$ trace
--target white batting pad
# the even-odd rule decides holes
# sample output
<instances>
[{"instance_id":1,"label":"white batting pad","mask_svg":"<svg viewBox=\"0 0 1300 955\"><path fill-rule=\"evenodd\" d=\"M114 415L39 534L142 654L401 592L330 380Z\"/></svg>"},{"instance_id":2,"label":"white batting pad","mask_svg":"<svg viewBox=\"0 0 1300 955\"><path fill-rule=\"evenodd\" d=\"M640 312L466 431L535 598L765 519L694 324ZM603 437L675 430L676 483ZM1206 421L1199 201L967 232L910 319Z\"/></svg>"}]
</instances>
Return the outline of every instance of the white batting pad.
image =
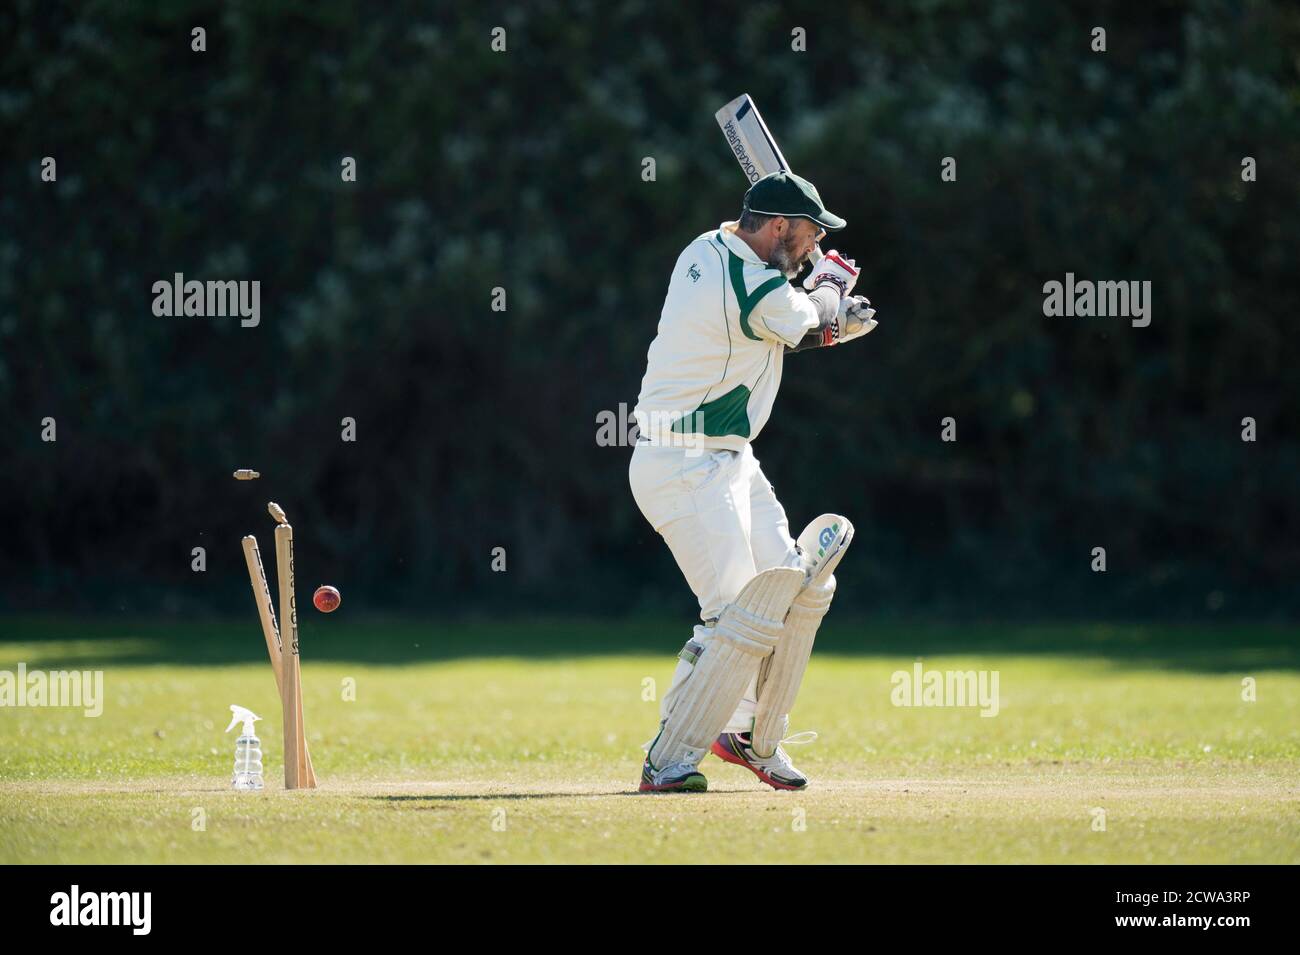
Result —
<instances>
[{"instance_id":1,"label":"white batting pad","mask_svg":"<svg viewBox=\"0 0 1300 955\"><path fill-rule=\"evenodd\" d=\"M712 640L698 662L649 752L651 767L660 768L683 762L697 763L722 731L763 662L779 643L787 613L804 580L804 574L797 568L776 567L756 575L719 617Z\"/></svg>"},{"instance_id":2,"label":"white batting pad","mask_svg":"<svg viewBox=\"0 0 1300 955\"><path fill-rule=\"evenodd\" d=\"M833 572L853 539L853 526L844 516L825 513L809 524L799 536L798 541L807 575L807 583L796 597L788 615L784 635L765 666L758 692L751 743L758 755L769 756L774 754L788 726L788 716L798 694L811 654L816 634L833 598L836 586Z\"/></svg>"},{"instance_id":3,"label":"white batting pad","mask_svg":"<svg viewBox=\"0 0 1300 955\"><path fill-rule=\"evenodd\" d=\"M852 540L854 529L850 521L842 515L827 513L820 516L808 524L797 538L797 544L802 555L803 565L807 573L807 583L824 582L831 576Z\"/></svg>"}]
</instances>

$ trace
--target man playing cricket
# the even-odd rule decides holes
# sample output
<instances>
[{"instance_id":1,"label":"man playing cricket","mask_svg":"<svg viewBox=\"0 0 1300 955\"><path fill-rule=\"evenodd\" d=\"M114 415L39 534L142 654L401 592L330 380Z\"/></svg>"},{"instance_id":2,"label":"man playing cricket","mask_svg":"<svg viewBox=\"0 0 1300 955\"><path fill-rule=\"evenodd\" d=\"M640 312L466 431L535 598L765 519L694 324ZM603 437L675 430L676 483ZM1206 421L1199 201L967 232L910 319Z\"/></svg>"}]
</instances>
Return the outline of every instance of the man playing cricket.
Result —
<instances>
[{"instance_id":1,"label":"man playing cricket","mask_svg":"<svg viewBox=\"0 0 1300 955\"><path fill-rule=\"evenodd\" d=\"M843 229L846 221L826 210L813 184L784 170L757 180L746 194L741 218L696 237L676 260L634 415L640 432L629 468L630 485L641 512L667 543L698 600L702 620L680 654L670 688L662 699L660 731L647 746L640 791L705 791L708 783L697 767L708 752L745 767L775 789L801 789L808 781L786 755L788 720L821 621L835 592L833 571L851 540L853 527L842 515L824 514L792 540L785 514L750 447L769 417L778 390L785 352L839 344L870 332L877 325L867 298L851 295L859 273L853 261L831 250L815 266L799 291L790 284L828 231Z\"/></svg>"}]
</instances>

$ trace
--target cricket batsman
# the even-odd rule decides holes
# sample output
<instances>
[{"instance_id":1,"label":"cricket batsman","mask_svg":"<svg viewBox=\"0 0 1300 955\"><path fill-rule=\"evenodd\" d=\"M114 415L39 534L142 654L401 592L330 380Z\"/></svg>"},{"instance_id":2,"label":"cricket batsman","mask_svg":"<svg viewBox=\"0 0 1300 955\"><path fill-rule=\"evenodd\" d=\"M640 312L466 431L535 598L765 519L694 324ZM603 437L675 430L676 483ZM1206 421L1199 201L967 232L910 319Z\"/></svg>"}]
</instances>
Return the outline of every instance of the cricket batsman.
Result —
<instances>
[{"instance_id":1,"label":"cricket batsman","mask_svg":"<svg viewBox=\"0 0 1300 955\"><path fill-rule=\"evenodd\" d=\"M877 326L869 300L852 294L859 274L853 259L831 250L815 265L799 290L791 284L827 232L843 229L847 222L827 210L813 184L790 172L777 172L756 181L746 193L740 218L697 236L676 260L634 415L640 432L629 466L630 484L640 511L666 542L699 603L701 620L680 654L669 690L662 699L659 732L647 745L640 791L705 791L708 782L697 767L708 752L747 768L774 789L802 789L808 782L780 745L816 734L787 737L789 719L819 626L835 592L834 570L852 539L853 527L843 515L822 514L792 540L785 512L750 448L773 410L786 352L837 345L871 332Z\"/></svg>"}]
</instances>

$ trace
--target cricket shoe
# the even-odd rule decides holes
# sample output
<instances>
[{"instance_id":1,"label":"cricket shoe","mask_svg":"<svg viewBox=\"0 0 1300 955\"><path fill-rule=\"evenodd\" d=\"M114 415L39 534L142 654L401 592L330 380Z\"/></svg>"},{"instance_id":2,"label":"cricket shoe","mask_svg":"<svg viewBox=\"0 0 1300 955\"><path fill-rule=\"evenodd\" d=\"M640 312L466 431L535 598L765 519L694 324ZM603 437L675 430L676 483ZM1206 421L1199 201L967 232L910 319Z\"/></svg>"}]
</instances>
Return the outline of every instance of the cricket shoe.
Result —
<instances>
[{"instance_id":1,"label":"cricket shoe","mask_svg":"<svg viewBox=\"0 0 1300 955\"><path fill-rule=\"evenodd\" d=\"M639 792L668 792L672 791L703 792L707 790L707 778L697 770L696 764L688 762L680 762L659 770L653 769L648 758L644 762Z\"/></svg>"},{"instance_id":2,"label":"cricket shoe","mask_svg":"<svg viewBox=\"0 0 1300 955\"><path fill-rule=\"evenodd\" d=\"M795 767L780 744L771 756L763 757L757 754L750 745L750 733L723 733L712 745L711 752L725 761L748 768L763 782L777 790L800 790L807 786L809 778ZM813 741L818 734L808 730L782 740L783 743L804 743Z\"/></svg>"}]
</instances>

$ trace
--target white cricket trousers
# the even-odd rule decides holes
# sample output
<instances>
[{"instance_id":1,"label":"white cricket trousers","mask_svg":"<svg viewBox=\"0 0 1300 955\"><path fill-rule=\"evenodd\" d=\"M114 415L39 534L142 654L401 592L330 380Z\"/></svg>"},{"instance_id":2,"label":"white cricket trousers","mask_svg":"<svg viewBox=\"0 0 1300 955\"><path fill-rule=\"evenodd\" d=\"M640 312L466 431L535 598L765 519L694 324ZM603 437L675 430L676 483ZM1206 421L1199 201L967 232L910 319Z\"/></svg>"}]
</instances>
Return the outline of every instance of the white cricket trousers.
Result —
<instances>
[{"instance_id":1,"label":"white cricket trousers","mask_svg":"<svg viewBox=\"0 0 1300 955\"><path fill-rule=\"evenodd\" d=\"M634 448L628 476L638 508L667 544L699 603L703 624L696 626L680 657L668 692L661 699L661 720L671 711L677 691L693 671L694 663L712 637L717 617L757 573L780 565L799 566L798 552L790 535L786 514L748 445L741 451L695 449L639 444ZM752 729L757 687L752 683L724 732L747 732Z\"/></svg>"}]
</instances>

